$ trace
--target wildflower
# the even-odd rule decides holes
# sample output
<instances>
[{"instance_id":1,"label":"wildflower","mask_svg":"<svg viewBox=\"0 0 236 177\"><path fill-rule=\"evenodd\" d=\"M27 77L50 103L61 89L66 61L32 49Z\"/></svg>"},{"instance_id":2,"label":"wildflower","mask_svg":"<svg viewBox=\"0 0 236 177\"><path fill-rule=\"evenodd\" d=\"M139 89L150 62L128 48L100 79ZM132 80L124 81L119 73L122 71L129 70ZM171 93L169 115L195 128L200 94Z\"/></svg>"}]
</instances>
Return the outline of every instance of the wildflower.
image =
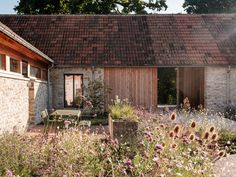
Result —
<instances>
[{"instance_id":1,"label":"wildflower","mask_svg":"<svg viewBox=\"0 0 236 177\"><path fill-rule=\"evenodd\" d=\"M7 171L6 169L6 176L9 177L13 177L13 172L12 171L8 169Z\"/></svg>"},{"instance_id":2,"label":"wildflower","mask_svg":"<svg viewBox=\"0 0 236 177\"><path fill-rule=\"evenodd\" d=\"M190 125L190 127L194 129L196 126L196 122L194 120Z\"/></svg>"},{"instance_id":3,"label":"wildflower","mask_svg":"<svg viewBox=\"0 0 236 177\"><path fill-rule=\"evenodd\" d=\"M171 144L171 148L174 149L178 148L177 147L177 144L173 143L175 144Z\"/></svg>"},{"instance_id":4,"label":"wildflower","mask_svg":"<svg viewBox=\"0 0 236 177\"><path fill-rule=\"evenodd\" d=\"M211 138L214 142L218 137L216 133L214 133Z\"/></svg>"},{"instance_id":5,"label":"wildflower","mask_svg":"<svg viewBox=\"0 0 236 177\"><path fill-rule=\"evenodd\" d=\"M190 134L189 136L189 140L192 141L196 140L195 139L195 135L194 134Z\"/></svg>"},{"instance_id":6,"label":"wildflower","mask_svg":"<svg viewBox=\"0 0 236 177\"><path fill-rule=\"evenodd\" d=\"M159 159L156 155L153 159L154 162L157 163L159 162Z\"/></svg>"},{"instance_id":7,"label":"wildflower","mask_svg":"<svg viewBox=\"0 0 236 177\"><path fill-rule=\"evenodd\" d=\"M170 131L169 136L169 137L174 138L175 137L175 133L172 131Z\"/></svg>"},{"instance_id":8,"label":"wildflower","mask_svg":"<svg viewBox=\"0 0 236 177\"><path fill-rule=\"evenodd\" d=\"M172 112L171 116L170 114L170 118L172 121L176 120L177 115L176 114L175 112Z\"/></svg>"},{"instance_id":9,"label":"wildflower","mask_svg":"<svg viewBox=\"0 0 236 177\"><path fill-rule=\"evenodd\" d=\"M159 144L156 144L155 146L155 150L158 151L162 151L163 150L163 146Z\"/></svg>"},{"instance_id":10,"label":"wildflower","mask_svg":"<svg viewBox=\"0 0 236 177\"><path fill-rule=\"evenodd\" d=\"M124 163L127 167L128 168L130 169L134 167L132 167L132 163L131 159L128 159L124 161Z\"/></svg>"},{"instance_id":11,"label":"wildflower","mask_svg":"<svg viewBox=\"0 0 236 177\"><path fill-rule=\"evenodd\" d=\"M218 157L223 157L225 155L225 151L221 151L218 153Z\"/></svg>"},{"instance_id":12,"label":"wildflower","mask_svg":"<svg viewBox=\"0 0 236 177\"><path fill-rule=\"evenodd\" d=\"M180 132L180 126L178 125L176 125L173 130L176 135Z\"/></svg>"},{"instance_id":13,"label":"wildflower","mask_svg":"<svg viewBox=\"0 0 236 177\"><path fill-rule=\"evenodd\" d=\"M146 137L148 141L152 141L153 139L153 133L150 131L146 131L145 133L145 137Z\"/></svg>"},{"instance_id":14,"label":"wildflower","mask_svg":"<svg viewBox=\"0 0 236 177\"><path fill-rule=\"evenodd\" d=\"M209 130L212 134L213 131L214 133L215 127L213 126L212 127L211 126Z\"/></svg>"},{"instance_id":15,"label":"wildflower","mask_svg":"<svg viewBox=\"0 0 236 177\"><path fill-rule=\"evenodd\" d=\"M203 139L208 140L210 134L208 133L210 132L205 132L203 138Z\"/></svg>"},{"instance_id":16,"label":"wildflower","mask_svg":"<svg viewBox=\"0 0 236 177\"><path fill-rule=\"evenodd\" d=\"M160 124L160 128L165 128L165 125L164 124Z\"/></svg>"}]
</instances>

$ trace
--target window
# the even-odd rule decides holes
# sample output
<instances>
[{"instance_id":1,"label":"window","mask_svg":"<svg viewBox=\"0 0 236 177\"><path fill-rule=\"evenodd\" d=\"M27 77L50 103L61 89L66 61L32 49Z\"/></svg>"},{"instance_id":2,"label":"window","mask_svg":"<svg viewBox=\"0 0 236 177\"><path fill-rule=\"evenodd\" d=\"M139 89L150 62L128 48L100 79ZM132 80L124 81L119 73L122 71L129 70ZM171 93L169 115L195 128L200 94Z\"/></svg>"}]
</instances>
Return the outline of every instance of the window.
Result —
<instances>
[{"instance_id":1,"label":"window","mask_svg":"<svg viewBox=\"0 0 236 177\"><path fill-rule=\"evenodd\" d=\"M20 61L16 59L12 58L10 58L10 70L11 72L15 72L20 73Z\"/></svg>"},{"instance_id":2,"label":"window","mask_svg":"<svg viewBox=\"0 0 236 177\"><path fill-rule=\"evenodd\" d=\"M0 55L0 68L1 70L5 70L6 68L6 62L5 55L1 54Z\"/></svg>"},{"instance_id":3,"label":"window","mask_svg":"<svg viewBox=\"0 0 236 177\"><path fill-rule=\"evenodd\" d=\"M24 77L28 77L28 62L26 61L22 61L22 74Z\"/></svg>"},{"instance_id":4,"label":"window","mask_svg":"<svg viewBox=\"0 0 236 177\"><path fill-rule=\"evenodd\" d=\"M78 107L79 105L80 96L83 94L83 90L82 88L83 82L82 84L83 79L83 75L78 75L66 74L64 78L65 80L65 99L64 103L65 107L71 106L72 107Z\"/></svg>"},{"instance_id":5,"label":"window","mask_svg":"<svg viewBox=\"0 0 236 177\"><path fill-rule=\"evenodd\" d=\"M43 69L42 72L42 80L46 80L46 82L48 78L48 74L46 69Z\"/></svg>"},{"instance_id":6,"label":"window","mask_svg":"<svg viewBox=\"0 0 236 177\"><path fill-rule=\"evenodd\" d=\"M177 104L177 100L176 79L176 69L174 68L159 68L158 71L158 104L161 105L175 105Z\"/></svg>"},{"instance_id":7,"label":"window","mask_svg":"<svg viewBox=\"0 0 236 177\"><path fill-rule=\"evenodd\" d=\"M30 76L33 77L37 78L41 78L41 72L40 68L32 66L30 68Z\"/></svg>"}]
</instances>

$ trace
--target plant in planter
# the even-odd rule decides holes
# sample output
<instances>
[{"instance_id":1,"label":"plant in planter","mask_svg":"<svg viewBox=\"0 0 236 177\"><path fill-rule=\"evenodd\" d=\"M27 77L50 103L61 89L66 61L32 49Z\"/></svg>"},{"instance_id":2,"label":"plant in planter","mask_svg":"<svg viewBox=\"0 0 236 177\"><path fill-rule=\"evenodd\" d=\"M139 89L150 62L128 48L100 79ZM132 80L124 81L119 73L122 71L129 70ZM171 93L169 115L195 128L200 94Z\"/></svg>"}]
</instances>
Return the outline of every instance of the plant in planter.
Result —
<instances>
[{"instance_id":1,"label":"plant in planter","mask_svg":"<svg viewBox=\"0 0 236 177\"><path fill-rule=\"evenodd\" d=\"M116 139L117 139L122 142L134 142L136 139L137 134L138 130L138 119L134 112L134 108L127 99L122 100L118 98L118 96L117 95L115 100L112 100L113 104L109 106L109 112L110 110L109 119L109 130L111 138Z\"/></svg>"}]
</instances>

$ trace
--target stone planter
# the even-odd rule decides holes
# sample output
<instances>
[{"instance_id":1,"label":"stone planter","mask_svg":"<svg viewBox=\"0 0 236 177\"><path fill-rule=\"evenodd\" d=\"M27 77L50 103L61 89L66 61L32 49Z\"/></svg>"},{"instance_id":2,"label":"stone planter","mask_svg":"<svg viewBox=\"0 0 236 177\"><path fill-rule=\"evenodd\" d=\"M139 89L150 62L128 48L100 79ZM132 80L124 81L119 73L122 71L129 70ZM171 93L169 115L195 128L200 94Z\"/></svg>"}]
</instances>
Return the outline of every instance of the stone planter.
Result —
<instances>
[{"instance_id":1,"label":"stone planter","mask_svg":"<svg viewBox=\"0 0 236 177\"><path fill-rule=\"evenodd\" d=\"M131 143L136 141L137 140L138 126L138 122L134 121L129 121L120 119L116 119L114 120L109 114L109 129L110 137L113 139L118 139L119 142L124 143L124 142Z\"/></svg>"}]
</instances>

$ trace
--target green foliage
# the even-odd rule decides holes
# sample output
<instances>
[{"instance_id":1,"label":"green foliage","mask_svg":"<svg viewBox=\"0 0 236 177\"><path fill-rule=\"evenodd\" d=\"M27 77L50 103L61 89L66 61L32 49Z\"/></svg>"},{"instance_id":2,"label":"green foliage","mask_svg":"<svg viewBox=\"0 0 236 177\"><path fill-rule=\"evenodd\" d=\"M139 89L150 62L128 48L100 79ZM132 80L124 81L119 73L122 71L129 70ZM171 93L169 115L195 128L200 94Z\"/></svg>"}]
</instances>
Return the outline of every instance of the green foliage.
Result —
<instances>
[{"instance_id":1,"label":"green foliage","mask_svg":"<svg viewBox=\"0 0 236 177\"><path fill-rule=\"evenodd\" d=\"M0 176L3 176L10 171L16 176L73 176L81 176L88 177L99 176L103 177L110 176L181 176L188 177L192 176L201 177L203 173L205 177L212 176L214 161L225 155L224 151L219 151L216 139L212 136L217 133L216 129L212 130L206 126L205 128L209 135L208 138L204 138L205 131L199 132L197 127L201 126L197 123L193 124L176 124L172 118L170 123L162 124L156 120L157 115L140 110L140 120L149 125L141 129L138 135L138 141L133 144L121 144L116 140L112 140L108 137L86 132L82 132L76 129L71 129L48 136L45 135L31 136L12 134L6 134L0 137Z\"/></svg>"},{"instance_id":2,"label":"green foliage","mask_svg":"<svg viewBox=\"0 0 236 177\"><path fill-rule=\"evenodd\" d=\"M213 13L235 13L236 11L236 1L234 0L185 0L183 6L187 12L187 13L192 14L197 13L195 14Z\"/></svg>"},{"instance_id":3,"label":"green foliage","mask_svg":"<svg viewBox=\"0 0 236 177\"><path fill-rule=\"evenodd\" d=\"M91 109L92 113L101 114L104 112L105 101L108 93L109 93L111 89L104 86L104 83L100 80L90 80L87 87L85 89L85 97L87 101L91 103L92 107Z\"/></svg>"},{"instance_id":4,"label":"green foliage","mask_svg":"<svg viewBox=\"0 0 236 177\"><path fill-rule=\"evenodd\" d=\"M149 0L149 2L142 0L101 0L103 1L95 0L82 0L84 1L78 0L20 0L18 5L13 9L19 14L127 14L131 13L142 14L146 14L148 9L150 10L159 11L163 9L167 9L166 0Z\"/></svg>"},{"instance_id":5,"label":"green foliage","mask_svg":"<svg viewBox=\"0 0 236 177\"><path fill-rule=\"evenodd\" d=\"M122 100L118 98L118 96L117 95L114 101L113 99L113 104L109 106L110 115L111 115L113 119L117 119L130 120L137 120L137 117L135 115L133 106L129 103L128 99L126 99Z\"/></svg>"},{"instance_id":6,"label":"green foliage","mask_svg":"<svg viewBox=\"0 0 236 177\"><path fill-rule=\"evenodd\" d=\"M227 153L234 154L236 154L236 132L234 131L230 131L224 130L220 132L220 138L219 143L222 147L226 149Z\"/></svg>"}]
</instances>

